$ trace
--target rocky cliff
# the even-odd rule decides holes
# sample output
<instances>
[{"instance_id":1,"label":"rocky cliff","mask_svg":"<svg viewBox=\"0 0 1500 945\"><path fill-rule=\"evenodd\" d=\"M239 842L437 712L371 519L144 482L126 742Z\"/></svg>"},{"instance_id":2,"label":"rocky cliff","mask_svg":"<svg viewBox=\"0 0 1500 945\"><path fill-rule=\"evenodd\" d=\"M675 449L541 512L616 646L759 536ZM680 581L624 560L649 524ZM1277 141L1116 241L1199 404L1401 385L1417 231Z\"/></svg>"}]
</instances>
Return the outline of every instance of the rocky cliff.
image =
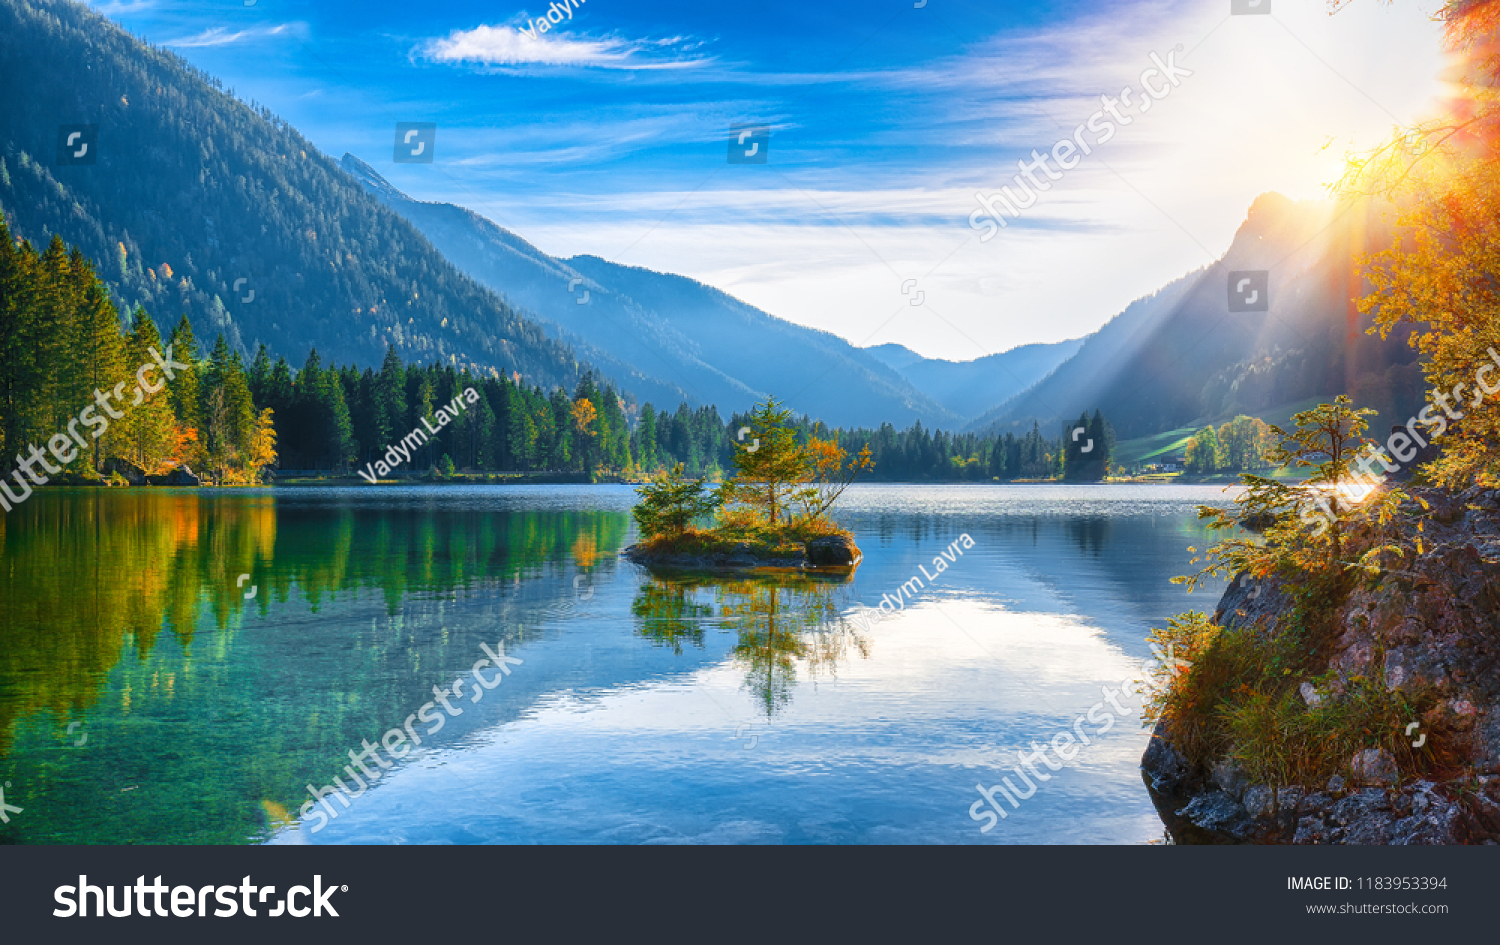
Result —
<instances>
[{"instance_id":1,"label":"rocky cliff","mask_svg":"<svg viewBox=\"0 0 1500 945\"><path fill-rule=\"evenodd\" d=\"M1394 541L1412 549L1403 557L1384 555L1380 575L1361 576L1337 607L1317 673L1298 687L1307 708L1340 696L1349 687L1374 679L1421 711L1395 731L1370 733L1371 743L1395 744L1403 756L1401 763L1387 746L1357 750L1326 783L1291 785L1256 784L1231 756L1190 760L1175 742L1170 718L1159 723L1143 760L1143 774L1163 821L1179 843L1446 844L1500 842L1500 491L1476 488L1460 493L1413 487L1407 491L1428 504L1405 503L1402 516L1380 529L1368 526L1350 536L1355 551ZM1293 611L1292 586L1283 578L1235 580L1214 613L1216 623L1258 634L1281 633Z\"/></svg>"}]
</instances>

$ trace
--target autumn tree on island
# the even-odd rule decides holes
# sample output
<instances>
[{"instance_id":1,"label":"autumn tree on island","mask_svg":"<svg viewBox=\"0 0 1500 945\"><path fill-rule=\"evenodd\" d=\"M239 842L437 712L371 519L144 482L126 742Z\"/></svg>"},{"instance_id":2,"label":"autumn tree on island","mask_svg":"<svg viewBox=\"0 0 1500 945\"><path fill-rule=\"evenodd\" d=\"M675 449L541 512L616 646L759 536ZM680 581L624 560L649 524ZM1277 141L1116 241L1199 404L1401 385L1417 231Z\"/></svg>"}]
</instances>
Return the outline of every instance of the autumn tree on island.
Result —
<instances>
[{"instance_id":1,"label":"autumn tree on island","mask_svg":"<svg viewBox=\"0 0 1500 945\"><path fill-rule=\"evenodd\" d=\"M874 466L867 446L853 459L837 443L813 436L799 443L791 411L770 397L754 409L740 432L734 458L736 473L711 494L702 482L684 479L682 463L638 489L643 501L632 511L648 547L654 550L712 551L748 547L768 556L801 555L802 543L813 538L844 533L827 517L831 507L860 473ZM711 513L716 515L715 527L699 531L691 523Z\"/></svg>"}]
</instances>

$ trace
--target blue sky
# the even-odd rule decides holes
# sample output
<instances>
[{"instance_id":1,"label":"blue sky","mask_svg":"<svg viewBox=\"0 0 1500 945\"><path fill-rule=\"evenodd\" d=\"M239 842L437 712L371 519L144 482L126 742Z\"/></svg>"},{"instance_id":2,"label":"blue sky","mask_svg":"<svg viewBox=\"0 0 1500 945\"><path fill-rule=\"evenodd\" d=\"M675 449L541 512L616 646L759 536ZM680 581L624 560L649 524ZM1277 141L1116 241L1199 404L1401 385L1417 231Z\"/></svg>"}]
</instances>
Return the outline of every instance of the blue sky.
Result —
<instances>
[{"instance_id":1,"label":"blue sky","mask_svg":"<svg viewBox=\"0 0 1500 945\"><path fill-rule=\"evenodd\" d=\"M696 277L789 320L836 332L861 346L895 340L930 356L964 360L1022 344L1085 335L1134 299L1222 254L1255 196L1269 189L1309 199L1338 174L1339 158L1431 113L1442 90L1438 31L1419 2L1361 0L1332 17L1321 0L1276 0L1270 16L1229 16L1230 0L1026 3L925 0L690 2L683 0L585 0L554 29L529 38L518 31L548 11L548 3L243 0L111 0L91 5L149 41L170 48L289 121L332 157L356 153L413 197L468 205L559 257L581 253ZM1012 182L1018 158L1049 149L1152 66L1153 53L1193 72L1064 175L1024 215L986 241L969 223L976 197ZM392 164L396 122L437 123L434 164ZM727 164L727 130L740 122L773 126L767 164Z\"/></svg>"}]
</instances>

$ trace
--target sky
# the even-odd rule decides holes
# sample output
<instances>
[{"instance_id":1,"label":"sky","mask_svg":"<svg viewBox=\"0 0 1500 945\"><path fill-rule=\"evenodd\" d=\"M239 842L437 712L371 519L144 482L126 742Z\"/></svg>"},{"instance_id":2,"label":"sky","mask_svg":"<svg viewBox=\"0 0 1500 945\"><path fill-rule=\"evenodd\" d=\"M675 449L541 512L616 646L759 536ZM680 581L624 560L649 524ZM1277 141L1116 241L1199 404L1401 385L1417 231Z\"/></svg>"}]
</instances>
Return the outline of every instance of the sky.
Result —
<instances>
[{"instance_id":1,"label":"sky","mask_svg":"<svg viewBox=\"0 0 1500 945\"><path fill-rule=\"evenodd\" d=\"M689 0L404 0L95 0L92 8L220 78L238 96L271 108L334 159L352 151L414 198L466 205L559 258L582 254L694 277L787 320L837 333L860 347L896 341L928 357L967 360L1021 345L1084 336L1138 298L1222 255L1257 195L1274 190L1296 199L1319 199L1345 158L1435 113L1445 93L1437 0L1357 0L1330 16L1324 0L1259 0L1266 15L1233 15L1232 8L1253 0L1010 2L999 0L824 0L820 2ZM998 228L975 198L1015 184L1021 159L1046 189ZM433 163L393 163L397 122L435 122ZM769 125L765 163L729 163L731 126ZM1088 144L1087 152L1055 151L1070 168L1035 164L1064 138ZM1114 131L1074 131L1099 113ZM1119 122L1104 113L1103 95L1111 96ZM550 8L559 24L534 28Z\"/></svg>"}]
</instances>

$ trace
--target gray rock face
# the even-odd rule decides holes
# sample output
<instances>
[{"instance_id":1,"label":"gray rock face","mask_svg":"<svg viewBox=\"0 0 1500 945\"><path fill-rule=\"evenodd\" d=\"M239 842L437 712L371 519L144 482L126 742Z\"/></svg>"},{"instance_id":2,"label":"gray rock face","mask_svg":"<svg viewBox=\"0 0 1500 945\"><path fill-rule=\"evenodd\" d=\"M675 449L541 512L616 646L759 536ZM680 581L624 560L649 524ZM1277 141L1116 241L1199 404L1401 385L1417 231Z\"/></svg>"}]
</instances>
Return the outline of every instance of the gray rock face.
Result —
<instances>
[{"instance_id":1,"label":"gray rock face","mask_svg":"<svg viewBox=\"0 0 1500 945\"><path fill-rule=\"evenodd\" d=\"M862 554L852 539L846 536L824 536L805 542L805 551L809 567L845 567L854 565L861 559Z\"/></svg>"},{"instance_id":2,"label":"gray rock face","mask_svg":"<svg viewBox=\"0 0 1500 945\"><path fill-rule=\"evenodd\" d=\"M1366 788L1336 799L1322 793L1309 798L1311 808L1300 817L1292 842L1302 844L1326 844L1335 843L1365 845L1459 844L1479 840L1488 832L1477 819L1455 800L1443 795L1432 781L1419 781L1400 791Z\"/></svg>"},{"instance_id":3,"label":"gray rock face","mask_svg":"<svg viewBox=\"0 0 1500 945\"><path fill-rule=\"evenodd\" d=\"M106 477L113 473L117 473L132 486L145 486L148 482L147 477L144 471L128 461L121 458L111 457L104 462L103 473Z\"/></svg>"},{"instance_id":4,"label":"gray rock face","mask_svg":"<svg viewBox=\"0 0 1500 945\"><path fill-rule=\"evenodd\" d=\"M804 558L764 558L753 555L747 543L727 552L711 554L672 553L652 553L637 545L628 546L621 553L622 557L653 570L703 572L725 572L746 571L765 568L778 569L799 569L806 563Z\"/></svg>"},{"instance_id":5,"label":"gray rock face","mask_svg":"<svg viewBox=\"0 0 1500 945\"><path fill-rule=\"evenodd\" d=\"M1347 768L1314 790L1255 784L1227 758L1196 765L1174 748L1169 727L1160 723L1141 763L1146 783L1169 831L1182 842L1396 844L1500 843L1500 491L1472 488L1461 493L1408 486L1429 505L1423 532L1416 532L1416 505L1380 532L1369 526L1349 533L1350 548L1397 542L1411 548L1421 538L1425 552L1385 563L1383 574L1357 582L1335 615L1327 684L1297 686L1308 710L1338 696L1347 680L1381 678L1392 689L1436 706L1409 721L1470 773L1449 783L1403 775L1389 749L1372 747L1354 754ZM1216 622L1268 635L1276 632L1293 608L1282 579L1255 580L1242 575L1226 590L1214 614Z\"/></svg>"},{"instance_id":6,"label":"gray rock face","mask_svg":"<svg viewBox=\"0 0 1500 945\"><path fill-rule=\"evenodd\" d=\"M1328 791L1313 793L1294 788L1276 789L1248 782L1230 766L1217 765L1212 779L1195 778L1180 755L1161 739L1154 739L1143 760L1143 773L1159 813L1173 836L1181 843L1391 844L1395 845L1500 843L1500 776L1479 777L1477 791L1461 795L1449 786L1422 779L1399 787L1368 787L1345 792L1343 778L1332 778ZM1221 781L1231 784L1232 791L1219 786Z\"/></svg>"}]
</instances>

